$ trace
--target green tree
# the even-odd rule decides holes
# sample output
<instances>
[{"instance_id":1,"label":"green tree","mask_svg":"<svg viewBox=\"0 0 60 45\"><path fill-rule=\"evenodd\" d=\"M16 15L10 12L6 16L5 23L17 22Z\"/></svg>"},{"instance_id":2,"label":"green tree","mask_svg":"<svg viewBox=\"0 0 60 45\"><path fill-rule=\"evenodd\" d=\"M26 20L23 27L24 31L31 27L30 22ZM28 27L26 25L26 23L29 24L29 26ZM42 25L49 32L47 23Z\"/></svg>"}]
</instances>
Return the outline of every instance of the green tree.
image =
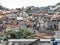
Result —
<instances>
[{"instance_id":1,"label":"green tree","mask_svg":"<svg viewBox=\"0 0 60 45\"><path fill-rule=\"evenodd\" d=\"M6 35L10 35L11 40L12 39L16 39L15 38L17 39L26 38L31 35L34 34L26 30L20 29L17 31L10 30L8 31L4 31L5 36Z\"/></svg>"},{"instance_id":2,"label":"green tree","mask_svg":"<svg viewBox=\"0 0 60 45\"><path fill-rule=\"evenodd\" d=\"M6 8L1 5L0 6L0 10L4 9Z\"/></svg>"},{"instance_id":3,"label":"green tree","mask_svg":"<svg viewBox=\"0 0 60 45\"><path fill-rule=\"evenodd\" d=\"M26 32L22 32L24 33L23 38L26 38L32 34L32 33L28 31L24 31Z\"/></svg>"},{"instance_id":4,"label":"green tree","mask_svg":"<svg viewBox=\"0 0 60 45\"><path fill-rule=\"evenodd\" d=\"M27 7L27 9L25 11L26 13L30 13L31 11L31 7Z\"/></svg>"}]
</instances>

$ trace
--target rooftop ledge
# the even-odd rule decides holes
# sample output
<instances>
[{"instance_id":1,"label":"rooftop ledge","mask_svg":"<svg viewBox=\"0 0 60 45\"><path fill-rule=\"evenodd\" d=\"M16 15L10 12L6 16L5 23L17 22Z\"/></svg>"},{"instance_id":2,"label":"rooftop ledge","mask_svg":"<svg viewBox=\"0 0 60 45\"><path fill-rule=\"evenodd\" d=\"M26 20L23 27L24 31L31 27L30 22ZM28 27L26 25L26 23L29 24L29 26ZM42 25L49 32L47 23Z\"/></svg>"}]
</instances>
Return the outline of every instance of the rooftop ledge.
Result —
<instances>
[{"instance_id":1,"label":"rooftop ledge","mask_svg":"<svg viewBox=\"0 0 60 45\"><path fill-rule=\"evenodd\" d=\"M10 39L7 41L13 41L11 42L15 41L13 42L18 41L36 41L38 39Z\"/></svg>"},{"instance_id":2,"label":"rooftop ledge","mask_svg":"<svg viewBox=\"0 0 60 45\"><path fill-rule=\"evenodd\" d=\"M50 41L52 39L10 39L7 41L12 42L18 42L22 41L20 42L27 41L32 41L33 42L38 40L43 41ZM60 39L55 39L56 41L60 41Z\"/></svg>"}]
</instances>

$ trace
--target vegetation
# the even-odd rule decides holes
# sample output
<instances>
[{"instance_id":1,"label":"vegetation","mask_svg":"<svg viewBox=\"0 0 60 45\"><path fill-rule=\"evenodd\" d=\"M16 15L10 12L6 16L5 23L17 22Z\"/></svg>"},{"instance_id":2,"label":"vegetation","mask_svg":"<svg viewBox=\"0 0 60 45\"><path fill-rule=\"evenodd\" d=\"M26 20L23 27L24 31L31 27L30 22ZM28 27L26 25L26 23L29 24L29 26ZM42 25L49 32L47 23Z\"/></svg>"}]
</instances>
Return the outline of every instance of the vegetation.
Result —
<instances>
[{"instance_id":1,"label":"vegetation","mask_svg":"<svg viewBox=\"0 0 60 45\"><path fill-rule=\"evenodd\" d=\"M31 11L31 7L28 7L25 11L26 13L30 13Z\"/></svg>"},{"instance_id":2,"label":"vegetation","mask_svg":"<svg viewBox=\"0 0 60 45\"><path fill-rule=\"evenodd\" d=\"M24 10L24 7L20 8L16 8L16 10L20 10L20 11Z\"/></svg>"},{"instance_id":3,"label":"vegetation","mask_svg":"<svg viewBox=\"0 0 60 45\"><path fill-rule=\"evenodd\" d=\"M23 10L20 8L16 8L16 10Z\"/></svg>"},{"instance_id":4,"label":"vegetation","mask_svg":"<svg viewBox=\"0 0 60 45\"><path fill-rule=\"evenodd\" d=\"M6 8L1 5L0 6L0 10L4 9Z\"/></svg>"},{"instance_id":5,"label":"vegetation","mask_svg":"<svg viewBox=\"0 0 60 45\"><path fill-rule=\"evenodd\" d=\"M30 32L26 30L20 29L16 31L11 30L9 31L4 31L5 36L6 35L10 35L10 37L8 38L14 39L18 39L27 38L29 36L33 34L33 33Z\"/></svg>"},{"instance_id":6,"label":"vegetation","mask_svg":"<svg viewBox=\"0 0 60 45\"><path fill-rule=\"evenodd\" d=\"M41 9L39 7L31 6L27 6L25 11L26 13L35 12Z\"/></svg>"}]
</instances>

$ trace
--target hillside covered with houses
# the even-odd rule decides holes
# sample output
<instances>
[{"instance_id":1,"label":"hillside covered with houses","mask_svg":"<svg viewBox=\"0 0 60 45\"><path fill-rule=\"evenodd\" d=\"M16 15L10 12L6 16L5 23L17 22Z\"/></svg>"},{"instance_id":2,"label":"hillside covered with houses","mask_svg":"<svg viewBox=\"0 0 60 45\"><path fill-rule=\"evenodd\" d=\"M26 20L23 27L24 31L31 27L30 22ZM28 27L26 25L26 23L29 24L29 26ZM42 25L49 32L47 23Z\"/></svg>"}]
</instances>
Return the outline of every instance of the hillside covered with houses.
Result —
<instances>
[{"instance_id":1,"label":"hillside covered with houses","mask_svg":"<svg viewBox=\"0 0 60 45\"><path fill-rule=\"evenodd\" d=\"M16 9L8 9L8 8L5 8L4 7L0 5L0 32L4 32L4 31L10 31L10 30L16 31L20 29L26 30L34 34L28 36L30 36L29 38L34 38L34 37L43 37L43 38L50 38L50 36L52 36L53 35L54 36L54 31L60 30L60 25L59 24L60 24L60 2L55 5L52 5L52 6L46 6L46 7L35 7L35 6L31 6L30 7L28 6L25 9L23 6L22 8L16 8ZM48 27L48 30L45 29L45 23L47 21L49 22L49 27ZM50 33L51 30L51 33ZM53 34L51 35L51 34ZM44 36L45 35L45 36Z\"/></svg>"}]
</instances>

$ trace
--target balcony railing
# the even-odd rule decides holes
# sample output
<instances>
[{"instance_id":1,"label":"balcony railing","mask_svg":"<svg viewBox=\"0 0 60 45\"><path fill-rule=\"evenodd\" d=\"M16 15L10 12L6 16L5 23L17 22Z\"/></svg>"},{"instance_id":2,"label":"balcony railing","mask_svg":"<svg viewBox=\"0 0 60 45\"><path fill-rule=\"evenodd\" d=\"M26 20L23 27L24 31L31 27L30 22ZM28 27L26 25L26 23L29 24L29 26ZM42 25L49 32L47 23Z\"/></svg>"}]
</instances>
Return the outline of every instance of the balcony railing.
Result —
<instances>
[{"instance_id":1,"label":"balcony railing","mask_svg":"<svg viewBox=\"0 0 60 45\"><path fill-rule=\"evenodd\" d=\"M7 43L3 42L6 44L3 45L52 45L51 41L50 40L52 39L9 39ZM58 43L58 45L60 45L60 39L56 39L56 40Z\"/></svg>"}]
</instances>

